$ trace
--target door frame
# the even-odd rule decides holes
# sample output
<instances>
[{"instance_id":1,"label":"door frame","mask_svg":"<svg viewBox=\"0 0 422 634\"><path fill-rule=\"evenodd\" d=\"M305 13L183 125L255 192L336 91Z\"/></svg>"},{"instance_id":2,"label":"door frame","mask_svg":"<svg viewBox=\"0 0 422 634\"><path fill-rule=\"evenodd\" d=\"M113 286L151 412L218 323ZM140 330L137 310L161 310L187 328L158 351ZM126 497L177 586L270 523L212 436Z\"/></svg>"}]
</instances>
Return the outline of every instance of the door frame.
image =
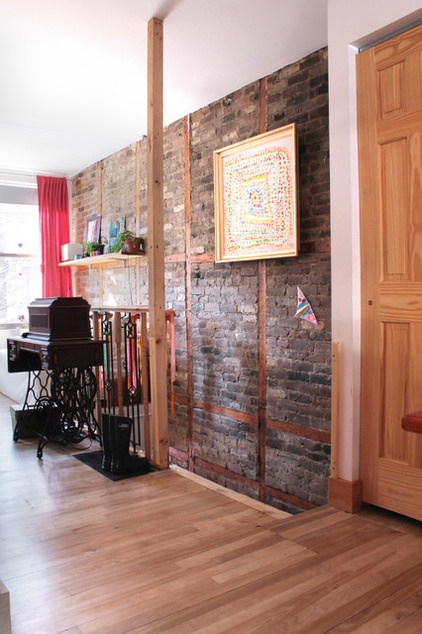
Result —
<instances>
[{"instance_id":1,"label":"door frame","mask_svg":"<svg viewBox=\"0 0 422 634\"><path fill-rule=\"evenodd\" d=\"M400 6L390 3L376 16L367 16L365 0L359 0L351 6L341 1L328 7L329 19L328 45L331 53L329 59L330 93L330 138L332 237L332 295L333 341L341 343L339 402L338 409L339 428L337 477L329 481L329 503L348 512L358 510L360 503L360 328L361 309L358 162L357 147L355 58L359 51L375 45L415 26L422 22L422 10L415 0L403 0Z\"/></svg>"}]
</instances>

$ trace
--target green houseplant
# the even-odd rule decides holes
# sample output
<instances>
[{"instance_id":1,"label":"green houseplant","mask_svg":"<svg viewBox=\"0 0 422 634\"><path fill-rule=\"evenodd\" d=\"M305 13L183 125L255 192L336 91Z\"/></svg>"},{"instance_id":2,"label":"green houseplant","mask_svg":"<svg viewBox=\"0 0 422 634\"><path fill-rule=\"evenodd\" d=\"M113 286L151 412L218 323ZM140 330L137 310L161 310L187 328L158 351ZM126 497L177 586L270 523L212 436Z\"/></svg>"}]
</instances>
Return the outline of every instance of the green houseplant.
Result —
<instances>
[{"instance_id":1,"label":"green houseplant","mask_svg":"<svg viewBox=\"0 0 422 634\"><path fill-rule=\"evenodd\" d=\"M144 253L145 249L145 244L143 238L137 236L131 231L125 229L118 234L116 242L110 249L110 253L116 253L121 252L124 254L137 254Z\"/></svg>"},{"instance_id":2,"label":"green houseplant","mask_svg":"<svg viewBox=\"0 0 422 634\"><path fill-rule=\"evenodd\" d=\"M94 253L98 254L102 254L104 251L104 245L99 242L87 242L89 243L84 243L84 255L86 256L90 255Z\"/></svg>"}]
</instances>

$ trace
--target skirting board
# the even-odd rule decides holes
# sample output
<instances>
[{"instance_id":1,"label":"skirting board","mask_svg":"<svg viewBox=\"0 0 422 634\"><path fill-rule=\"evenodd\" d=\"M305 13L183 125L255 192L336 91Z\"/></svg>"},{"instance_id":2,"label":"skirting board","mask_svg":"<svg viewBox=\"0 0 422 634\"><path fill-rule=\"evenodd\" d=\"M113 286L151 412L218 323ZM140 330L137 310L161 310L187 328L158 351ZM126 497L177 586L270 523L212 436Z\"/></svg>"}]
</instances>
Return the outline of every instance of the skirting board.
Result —
<instances>
[{"instance_id":1,"label":"skirting board","mask_svg":"<svg viewBox=\"0 0 422 634\"><path fill-rule=\"evenodd\" d=\"M361 480L351 481L330 477L329 480L329 505L349 513L355 513L360 510L362 502L362 485Z\"/></svg>"}]
</instances>

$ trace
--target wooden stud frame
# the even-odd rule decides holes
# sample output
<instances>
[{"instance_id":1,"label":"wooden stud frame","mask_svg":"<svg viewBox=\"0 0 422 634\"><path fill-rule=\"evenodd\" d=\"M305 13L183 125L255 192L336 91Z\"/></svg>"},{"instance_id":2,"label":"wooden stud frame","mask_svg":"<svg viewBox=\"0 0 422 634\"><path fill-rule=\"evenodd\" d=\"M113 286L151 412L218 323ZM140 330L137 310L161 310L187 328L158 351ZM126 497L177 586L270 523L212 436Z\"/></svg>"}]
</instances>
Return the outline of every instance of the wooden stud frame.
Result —
<instances>
[{"instance_id":1,"label":"wooden stud frame","mask_svg":"<svg viewBox=\"0 0 422 634\"><path fill-rule=\"evenodd\" d=\"M296 128L294 123L221 149L214 152L216 250L216 262L297 256L299 242L296 176Z\"/></svg>"}]
</instances>

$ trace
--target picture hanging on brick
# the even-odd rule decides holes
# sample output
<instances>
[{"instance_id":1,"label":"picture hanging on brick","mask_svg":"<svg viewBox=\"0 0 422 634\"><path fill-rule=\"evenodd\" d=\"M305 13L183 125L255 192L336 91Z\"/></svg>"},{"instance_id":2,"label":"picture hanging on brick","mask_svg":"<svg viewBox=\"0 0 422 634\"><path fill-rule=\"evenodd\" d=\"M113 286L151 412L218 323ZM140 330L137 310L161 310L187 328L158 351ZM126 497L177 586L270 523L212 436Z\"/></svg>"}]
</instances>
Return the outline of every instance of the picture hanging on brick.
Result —
<instances>
[{"instance_id":1,"label":"picture hanging on brick","mask_svg":"<svg viewBox=\"0 0 422 634\"><path fill-rule=\"evenodd\" d=\"M109 252L113 252L116 250L115 247L118 241L119 234L124 231L125 227L125 218L124 216L116 220L114 219L110 219L109 229L109 233L108 242Z\"/></svg>"},{"instance_id":2,"label":"picture hanging on brick","mask_svg":"<svg viewBox=\"0 0 422 634\"><path fill-rule=\"evenodd\" d=\"M94 215L87 219L86 228L86 234L85 243L100 243L101 217L98 215Z\"/></svg>"},{"instance_id":3,"label":"picture hanging on brick","mask_svg":"<svg viewBox=\"0 0 422 634\"><path fill-rule=\"evenodd\" d=\"M216 262L297 256L298 252L298 233L296 187L296 132L295 123L254 137L214 152L215 217L216 233Z\"/></svg>"}]
</instances>

